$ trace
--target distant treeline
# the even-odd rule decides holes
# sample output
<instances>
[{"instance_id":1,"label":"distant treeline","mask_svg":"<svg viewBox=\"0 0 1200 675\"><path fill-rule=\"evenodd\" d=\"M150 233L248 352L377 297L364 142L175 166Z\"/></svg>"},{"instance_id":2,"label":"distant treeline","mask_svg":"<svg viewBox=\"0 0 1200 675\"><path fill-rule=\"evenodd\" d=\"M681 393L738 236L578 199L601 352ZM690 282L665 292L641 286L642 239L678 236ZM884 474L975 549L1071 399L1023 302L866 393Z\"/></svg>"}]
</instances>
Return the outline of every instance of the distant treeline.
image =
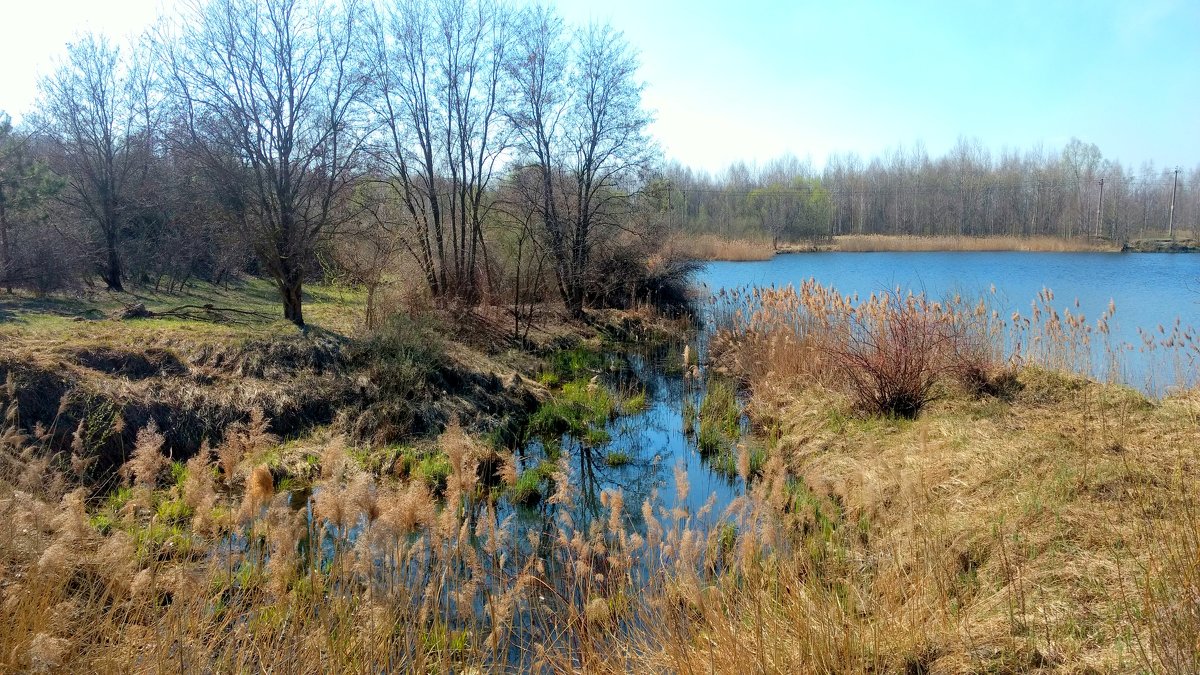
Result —
<instances>
[{"instance_id":1,"label":"distant treeline","mask_svg":"<svg viewBox=\"0 0 1200 675\"><path fill-rule=\"evenodd\" d=\"M1052 237L1101 237L1115 241L1169 235L1172 195L1175 190L1174 229L1192 236L1200 227L1200 165L1175 173L1175 168L1157 169L1147 164L1136 170L1104 157L1097 146L1073 139L1060 151L1005 152L995 157L977 141L962 139L942 157L931 158L920 145L908 151L901 148L866 161L854 154L830 156L823 170L789 156L760 168L738 163L713 176L675 164L666 169L664 183L671 187L671 220L675 228L733 237L769 237L775 240L815 239L847 234Z\"/></svg>"}]
</instances>

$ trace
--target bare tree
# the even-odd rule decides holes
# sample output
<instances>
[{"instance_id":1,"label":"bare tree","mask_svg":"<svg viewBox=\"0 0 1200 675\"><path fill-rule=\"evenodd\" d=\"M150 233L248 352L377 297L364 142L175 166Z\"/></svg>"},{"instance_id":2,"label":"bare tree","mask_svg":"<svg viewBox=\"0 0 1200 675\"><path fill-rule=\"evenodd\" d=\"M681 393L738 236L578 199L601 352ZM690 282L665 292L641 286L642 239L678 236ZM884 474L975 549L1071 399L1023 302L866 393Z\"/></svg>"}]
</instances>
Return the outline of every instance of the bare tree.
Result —
<instances>
[{"instance_id":1,"label":"bare tree","mask_svg":"<svg viewBox=\"0 0 1200 675\"><path fill-rule=\"evenodd\" d=\"M544 301L548 289L545 280L546 251L539 241L540 228L539 213L536 202L529 199L528 195L536 193L535 185L541 180L538 172L530 167L511 172L497 192L496 202L507 237L503 240L507 261L513 266L505 276L509 279L511 296L508 311L513 320L513 339L519 341L526 340L533 323L538 303Z\"/></svg>"},{"instance_id":2,"label":"bare tree","mask_svg":"<svg viewBox=\"0 0 1200 675\"><path fill-rule=\"evenodd\" d=\"M59 198L93 226L103 262L100 266L104 283L112 290L123 291L122 234L131 212L138 207L135 192L146 183L153 151L155 114L150 72L140 63L124 58L119 49L102 36L90 34L68 46L66 59L53 74L41 82L40 112L53 145L51 159L54 171L65 179L67 188L59 193Z\"/></svg>"},{"instance_id":3,"label":"bare tree","mask_svg":"<svg viewBox=\"0 0 1200 675\"><path fill-rule=\"evenodd\" d=\"M627 214L631 189L651 161L653 148L644 131L651 120L641 105L642 85L636 81L637 59L622 34L607 24L593 24L577 32L568 43L560 17L540 6L527 12L510 66L516 96L510 117L520 138L519 148L527 161L539 170L542 180L537 193L529 196L538 209L545 228L546 247L552 258L562 299L571 315L581 316L589 281L591 257L596 246L621 225L621 214Z\"/></svg>"},{"instance_id":4,"label":"bare tree","mask_svg":"<svg viewBox=\"0 0 1200 675\"><path fill-rule=\"evenodd\" d=\"M510 25L509 10L491 0L411 0L395 4L387 13L376 17L372 66L375 85L374 106L384 125L376 153L385 169L384 179L402 208L398 221L387 225L396 231L404 248L417 260L434 297L452 296L472 302L478 298L478 259L486 253L483 226L489 206L488 189L498 162L507 148L507 133L501 115L504 56Z\"/></svg>"},{"instance_id":5,"label":"bare tree","mask_svg":"<svg viewBox=\"0 0 1200 675\"><path fill-rule=\"evenodd\" d=\"M358 117L365 83L356 46L361 38L359 8L352 2L340 4L321 0L213 0L192 3L177 28L178 36L164 35L163 44L180 110L193 149L230 192L266 271L273 277L282 298L285 318L303 328L302 292L317 243L348 216L346 207L356 180L365 122Z\"/></svg>"}]
</instances>

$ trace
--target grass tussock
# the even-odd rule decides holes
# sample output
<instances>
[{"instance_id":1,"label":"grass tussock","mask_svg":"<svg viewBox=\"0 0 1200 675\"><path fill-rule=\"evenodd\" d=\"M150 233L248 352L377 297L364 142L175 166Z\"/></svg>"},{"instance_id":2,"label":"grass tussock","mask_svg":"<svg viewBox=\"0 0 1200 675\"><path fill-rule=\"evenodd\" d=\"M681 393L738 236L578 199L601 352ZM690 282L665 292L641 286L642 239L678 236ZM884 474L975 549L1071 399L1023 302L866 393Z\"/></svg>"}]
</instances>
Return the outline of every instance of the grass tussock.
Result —
<instances>
[{"instance_id":1,"label":"grass tussock","mask_svg":"<svg viewBox=\"0 0 1200 675\"><path fill-rule=\"evenodd\" d=\"M1107 241L1086 238L1070 239L1040 236L1028 237L1002 236L908 236L886 235L841 235L834 237L833 250L849 252L878 252L971 251L991 252L1000 251L1048 252L1115 252L1120 250L1120 246Z\"/></svg>"}]
</instances>

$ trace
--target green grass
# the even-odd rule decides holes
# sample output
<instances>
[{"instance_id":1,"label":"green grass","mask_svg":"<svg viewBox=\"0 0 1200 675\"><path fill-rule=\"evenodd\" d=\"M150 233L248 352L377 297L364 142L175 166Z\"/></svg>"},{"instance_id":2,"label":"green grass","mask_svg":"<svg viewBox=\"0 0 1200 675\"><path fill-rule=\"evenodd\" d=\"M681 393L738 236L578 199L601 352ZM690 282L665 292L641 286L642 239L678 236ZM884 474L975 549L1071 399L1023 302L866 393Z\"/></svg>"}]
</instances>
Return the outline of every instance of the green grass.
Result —
<instances>
[{"instance_id":1,"label":"green grass","mask_svg":"<svg viewBox=\"0 0 1200 675\"><path fill-rule=\"evenodd\" d=\"M180 525L185 523L191 518L193 513L191 508L182 499L174 498L168 498L160 500L156 507L156 517L159 522L165 523L171 525Z\"/></svg>"},{"instance_id":2,"label":"green grass","mask_svg":"<svg viewBox=\"0 0 1200 675\"><path fill-rule=\"evenodd\" d=\"M273 283L264 279L251 278L231 284L228 289L201 282L191 284L181 292L169 293L140 288L121 293L105 291L37 296L24 293L0 294L0 336L38 340L61 340L67 338L94 343L107 341L117 345L156 343L166 336L191 340L226 340L251 336L260 338L297 333L295 326L283 319L281 302ZM364 316L365 292L356 289L310 284L304 288L304 313L308 325L348 336L359 330ZM221 323L200 319L166 317L115 322L102 321L127 305L142 303L152 312L161 312L186 305L201 306L206 305L239 311L230 314L238 323Z\"/></svg>"},{"instance_id":3,"label":"green grass","mask_svg":"<svg viewBox=\"0 0 1200 675\"><path fill-rule=\"evenodd\" d=\"M611 467L620 467L629 464L632 460L632 456L627 452L620 450L611 450L606 454L605 459L606 464Z\"/></svg>"},{"instance_id":4,"label":"green grass","mask_svg":"<svg viewBox=\"0 0 1200 675\"><path fill-rule=\"evenodd\" d=\"M452 468L448 457L444 452L432 447L419 448L404 446L394 446L383 451L385 454L394 456L392 463L395 473L401 478L410 478L423 482L435 493L443 492Z\"/></svg>"},{"instance_id":5,"label":"green grass","mask_svg":"<svg viewBox=\"0 0 1200 675\"><path fill-rule=\"evenodd\" d=\"M530 506L537 503L546 496L557 468L556 462L546 459L535 466L527 469L519 475L515 484L509 488L508 494L511 502L519 505Z\"/></svg>"},{"instance_id":6,"label":"green grass","mask_svg":"<svg viewBox=\"0 0 1200 675\"><path fill-rule=\"evenodd\" d=\"M628 395L622 400L621 405L622 411L626 414L632 414L645 411L648 405L647 396L645 389L641 389Z\"/></svg>"},{"instance_id":7,"label":"green grass","mask_svg":"<svg viewBox=\"0 0 1200 675\"><path fill-rule=\"evenodd\" d=\"M713 378L707 382L706 391L699 410L702 427L705 421L716 425L717 429L732 438L736 438L740 433L740 421L741 413L737 402L735 389L732 383L725 379Z\"/></svg>"},{"instance_id":8,"label":"green grass","mask_svg":"<svg viewBox=\"0 0 1200 675\"><path fill-rule=\"evenodd\" d=\"M603 356L596 351L583 346L562 350L553 353L549 360L550 372L563 382L589 378L603 370L605 363Z\"/></svg>"},{"instance_id":9,"label":"green grass","mask_svg":"<svg viewBox=\"0 0 1200 675\"><path fill-rule=\"evenodd\" d=\"M593 385L587 380L578 380L568 383L547 401L530 417L527 432L528 436L544 439L556 438L564 434L592 444L607 442L607 434L600 435L606 423L614 417L618 409L618 402L607 389L599 385Z\"/></svg>"}]
</instances>

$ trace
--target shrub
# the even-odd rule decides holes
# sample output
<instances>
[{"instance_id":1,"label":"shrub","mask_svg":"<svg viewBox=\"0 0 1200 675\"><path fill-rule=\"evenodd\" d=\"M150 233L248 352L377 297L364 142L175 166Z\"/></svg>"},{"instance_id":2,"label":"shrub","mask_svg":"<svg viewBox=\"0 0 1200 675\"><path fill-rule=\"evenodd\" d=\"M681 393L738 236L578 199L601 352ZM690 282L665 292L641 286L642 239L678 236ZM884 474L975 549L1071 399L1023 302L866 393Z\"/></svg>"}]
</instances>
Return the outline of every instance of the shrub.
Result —
<instances>
[{"instance_id":1,"label":"shrub","mask_svg":"<svg viewBox=\"0 0 1200 675\"><path fill-rule=\"evenodd\" d=\"M914 418L924 405L934 398L934 389L941 375L959 370L959 364L954 357L963 338L952 313L920 296L901 297L897 294L887 294L877 301L865 303L846 314L845 341L825 347L833 354L836 369L845 379L859 406L871 413L908 418Z\"/></svg>"},{"instance_id":2,"label":"shrub","mask_svg":"<svg viewBox=\"0 0 1200 675\"><path fill-rule=\"evenodd\" d=\"M351 366L364 370L366 375L380 388L380 393L385 397L397 397L409 399L424 391L428 382L446 362L443 343L433 326L406 314L394 314L383 321L380 327L352 346L348 352Z\"/></svg>"},{"instance_id":3,"label":"shrub","mask_svg":"<svg viewBox=\"0 0 1200 675\"><path fill-rule=\"evenodd\" d=\"M693 310L690 289L694 275L703 267L703 263L672 251L646 251L637 246L624 246L605 251L593 262L592 277L587 300L592 306L626 309L640 303L646 303L669 315L690 315Z\"/></svg>"},{"instance_id":4,"label":"shrub","mask_svg":"<svg viewBox=\"0 0 1200 675\"><path fill-rule=\"evenodd\" d=\"M774 382L794 378L847 389L860 410L873 414L912 418L936 395L939 381L956 377L968 387L989 392L998 339L996 320L983 303L971 308L959 298L937 303L919 294L900 295L899 289L863 300L842 296L810 279L798 291L792 287L723 292L714 298L713 313L721 329L710 345L710 356L732 364L733 371L753 382ZM997 379L995 391L1008 391L1006 382Z\"/></svg>"}]
</instances>

